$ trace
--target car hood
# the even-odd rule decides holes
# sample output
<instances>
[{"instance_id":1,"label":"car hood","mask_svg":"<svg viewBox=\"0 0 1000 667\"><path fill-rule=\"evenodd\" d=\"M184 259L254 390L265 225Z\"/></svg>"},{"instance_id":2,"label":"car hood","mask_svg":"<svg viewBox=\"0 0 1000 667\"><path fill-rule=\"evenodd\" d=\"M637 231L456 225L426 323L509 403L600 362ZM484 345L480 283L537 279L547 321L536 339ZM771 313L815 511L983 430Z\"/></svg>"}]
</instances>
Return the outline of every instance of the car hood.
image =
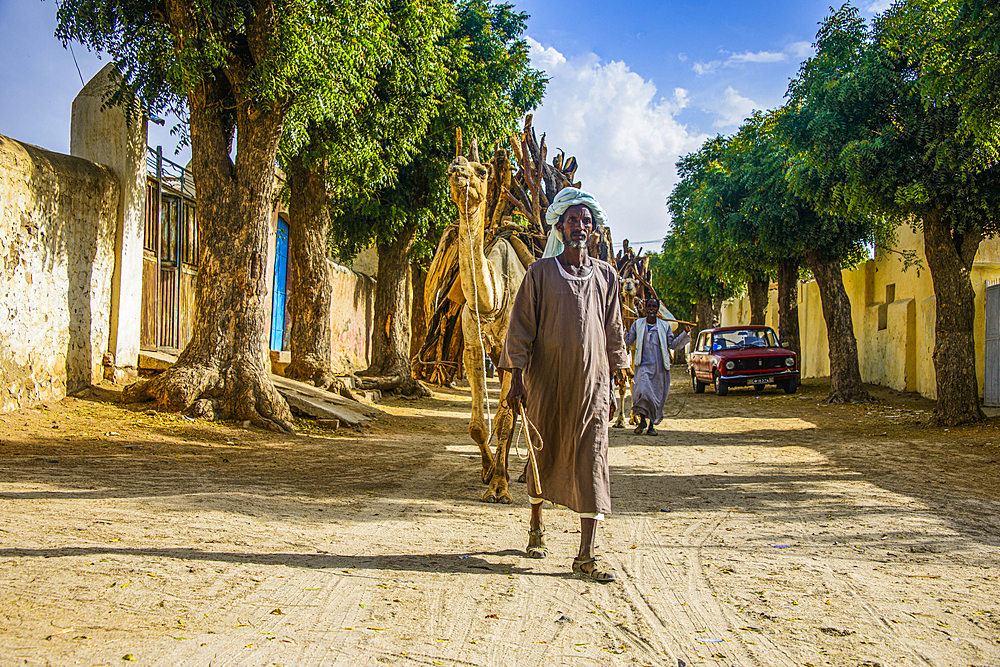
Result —
<instances>
[{"instance_id":1,"label":"car hood","mask_svg":"<svg viewBox=\"0 0 1000 667\"><path fill-rule=\"evenodd\" d=\"M724 359L733 359L750 357L757 358L797 356L794 352L783 348L767 347L763 348L757 347L747 347L749 348L722 350L714 351L712 354Z\"/></svg>"}]
</instances>

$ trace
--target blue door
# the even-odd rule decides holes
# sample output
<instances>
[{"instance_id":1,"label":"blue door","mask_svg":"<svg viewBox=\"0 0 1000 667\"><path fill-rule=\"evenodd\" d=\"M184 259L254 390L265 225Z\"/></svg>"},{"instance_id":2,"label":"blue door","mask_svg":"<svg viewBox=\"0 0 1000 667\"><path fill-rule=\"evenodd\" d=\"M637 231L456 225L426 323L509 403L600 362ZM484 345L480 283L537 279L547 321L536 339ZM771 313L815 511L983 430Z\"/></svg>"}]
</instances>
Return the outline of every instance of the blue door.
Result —
<instances>
[{"instance_id":1,"label":"blue door","mask_svg":"<svg viewBox=\"0 0 1000 667\"><path fill-rule=\"evenodd\" d=\"M274 277L272 301L272 319L270 339L270 349L276 351L282 351L285 326L285 315L287 295L286 288L288 255L289 225L279 216L276 238L276 246L274 268Z\"/></svg>"}]
</instances>

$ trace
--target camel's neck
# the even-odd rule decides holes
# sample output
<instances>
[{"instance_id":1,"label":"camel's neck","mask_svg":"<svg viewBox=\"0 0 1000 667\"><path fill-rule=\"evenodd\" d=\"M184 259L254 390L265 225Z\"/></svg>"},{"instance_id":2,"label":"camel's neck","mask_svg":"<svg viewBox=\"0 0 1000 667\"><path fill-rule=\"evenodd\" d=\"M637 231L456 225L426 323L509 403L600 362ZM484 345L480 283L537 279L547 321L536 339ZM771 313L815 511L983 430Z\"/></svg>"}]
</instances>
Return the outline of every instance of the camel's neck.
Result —
<instances>
[{"instance_id":1,"label":"camel's neck","mask_svg":"<svg viewBox=\"0 0 1000 667\"><path fill-rule=\"evenodd\" d=\"M463 291L470 308L476 307L481 314L494 312L500 296L495 293L497 282L484 253L484 241L485 207L481 204L475 205L459 206L459 264Z\"/></svg>"}]
</instances>

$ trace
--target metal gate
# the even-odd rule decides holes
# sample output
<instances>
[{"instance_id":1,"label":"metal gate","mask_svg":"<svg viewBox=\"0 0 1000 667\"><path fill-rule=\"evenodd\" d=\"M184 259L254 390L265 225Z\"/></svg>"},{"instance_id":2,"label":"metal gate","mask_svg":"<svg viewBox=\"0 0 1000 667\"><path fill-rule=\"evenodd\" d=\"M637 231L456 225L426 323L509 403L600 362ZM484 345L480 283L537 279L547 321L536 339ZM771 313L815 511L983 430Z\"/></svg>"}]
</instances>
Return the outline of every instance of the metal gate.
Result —
<instances>
[{"instance_id":1,"label":"metal gate","mask_svg":"<svg viewBox=\"0 0 1000 667\"><path fill-rule=\"evenodd\" d=\"M163 350L175 353L184 347L191 337L195 279L198 265L198 229L195 206L193 177L190 171L164 158L160 147L147 152L148 169L145 208L143 248L142 296L140 343L143 350Z\"/></svg>"},{"instance_id":2,"label":"metal gate","mask_svg":"<svg viewBox=\"0 0 1000 667\"><path fill-rule=\"evenodd\" d=\"M988 281L985 296L985 342L984 405L991 407L1000 407L1000 281Z\"/></svg>"}]
</instances>

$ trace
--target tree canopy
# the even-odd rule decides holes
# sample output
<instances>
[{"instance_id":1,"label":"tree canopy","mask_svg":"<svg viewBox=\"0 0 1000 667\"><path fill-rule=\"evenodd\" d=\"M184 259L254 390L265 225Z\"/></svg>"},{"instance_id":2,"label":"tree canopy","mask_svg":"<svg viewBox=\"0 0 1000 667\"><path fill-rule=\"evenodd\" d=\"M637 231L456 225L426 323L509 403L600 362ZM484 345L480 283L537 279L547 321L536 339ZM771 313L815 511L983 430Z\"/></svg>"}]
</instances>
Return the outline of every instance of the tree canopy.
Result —
<instances>
[{"instance_id":1,"label":"tree canopy","mask_svg":"<svg viewBox=\"0 0 1000 667\"><path fill-rule=\"evenodd\" d=\"M415 147L413 159L399 168L395 182L370 192L363 192L334 203L334 220L331 228L333 245L344 255L348 257L378 241L392 240L407 225L418 229L416 255L426 256L433 252L442 227L455 219L445 177L446 166L454 156L455 128L462 127L466 136L478 138L486 147L497 141L506 141L520 119L539 104L544 93L546 80L543 73L530 67L527 43L522 36L526 26L527 14L514 11L513 5L482 0L457 0L455 22L437 46L447 55L447 78L437 101L436 111Z\"/></svg>"},{"instance_id":2,"label":"tree canopy","mask_svg":"<svg viewBox=\"0 0 1000 667\"><path fill-rule=\"evenodd\" d=\"M981 167L1000 159L1000 26L1000 3L996 0L909 0L894 8L886 25L885 39L911 63L918 75L916 81L927 106L950 104L957 106L958 119L957 130L963 138L972 137L977 149L971 156Z\"/></svg>"}]
</instances>

